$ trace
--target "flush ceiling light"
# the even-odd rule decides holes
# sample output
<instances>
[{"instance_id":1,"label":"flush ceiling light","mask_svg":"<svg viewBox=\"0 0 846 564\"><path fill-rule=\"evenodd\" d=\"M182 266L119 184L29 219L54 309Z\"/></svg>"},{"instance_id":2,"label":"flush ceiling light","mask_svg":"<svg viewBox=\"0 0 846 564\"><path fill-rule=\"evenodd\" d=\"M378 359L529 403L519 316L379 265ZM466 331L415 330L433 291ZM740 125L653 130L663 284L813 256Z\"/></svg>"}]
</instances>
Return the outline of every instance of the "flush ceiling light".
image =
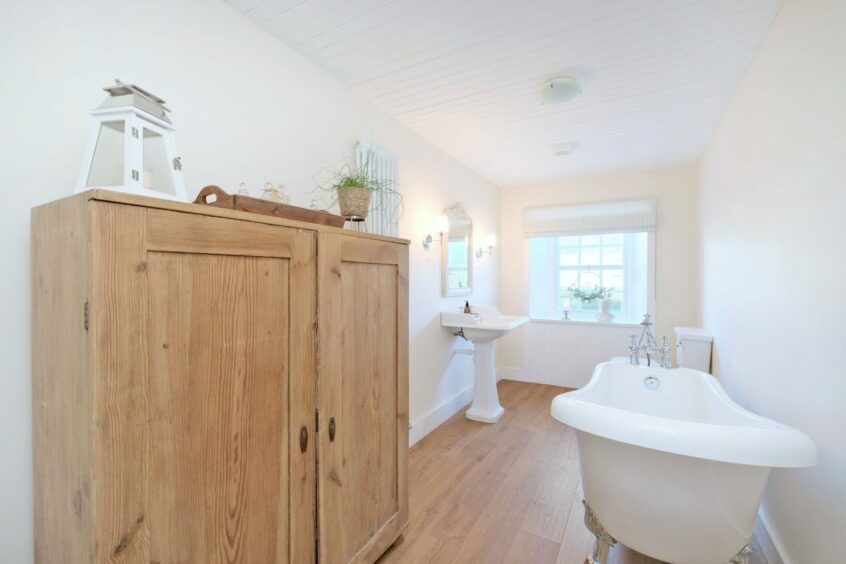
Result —
<instances>
[{"instance_id":1,"label":"flush ceiling light","mask_svg":"<svg viewBox=\"0 0 846 564\"><path fill-rule=\"evenodd\" d=\"M575 142L562 142L550 145L554 155L559 156L563 156L571 154L576 151L579 145Z\"/></svg>"},{"instance_id":2,"label":"flush ceiling light","mask_svg":"<svg viewBox=\"0 0 846 564\"><path fill-rule=\"evenodd\" d=\"M553 78L545 82L541 93L541 99L543 104L556 104L565 102L570 100L582 93L582 88L576 79L568 76L562 76Z\"/></svg>"}]
</instances>

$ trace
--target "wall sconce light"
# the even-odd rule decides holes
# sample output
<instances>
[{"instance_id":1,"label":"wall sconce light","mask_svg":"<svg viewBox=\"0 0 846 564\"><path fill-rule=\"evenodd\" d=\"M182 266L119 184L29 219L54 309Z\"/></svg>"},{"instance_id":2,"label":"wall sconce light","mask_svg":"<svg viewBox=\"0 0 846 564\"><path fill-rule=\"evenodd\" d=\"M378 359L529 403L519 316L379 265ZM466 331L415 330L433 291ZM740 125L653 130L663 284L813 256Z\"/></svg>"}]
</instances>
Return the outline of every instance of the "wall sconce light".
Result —
<instances>
[{"instance_id":1,"label":"wall sconce light","mask_svg":"<svg viewBox=\"0 0 846 564\"><path fill-rule=\"evenodd\" d=\"M480 258L485 254L492 255L492 251L497 245L496 235L492 234L487 234L485 238L485 242L484 247L479 247L476 252L476 256Z\"/></svg>"},{"instance_id":2,"label":"wall sconce light","mask_svg":"<svg viewBox=\"0 0 846 564\"><path fill-rule=\"evenodd\" d=\"M435 216L434 223L434 229L440 236L440 241L442 244L444 234L449 230L449 222L447 216L443 215ZM433 239L431 234L428 234L423 241L424 248L428 249L432 246Z\"/></svg>"}]
</instances>

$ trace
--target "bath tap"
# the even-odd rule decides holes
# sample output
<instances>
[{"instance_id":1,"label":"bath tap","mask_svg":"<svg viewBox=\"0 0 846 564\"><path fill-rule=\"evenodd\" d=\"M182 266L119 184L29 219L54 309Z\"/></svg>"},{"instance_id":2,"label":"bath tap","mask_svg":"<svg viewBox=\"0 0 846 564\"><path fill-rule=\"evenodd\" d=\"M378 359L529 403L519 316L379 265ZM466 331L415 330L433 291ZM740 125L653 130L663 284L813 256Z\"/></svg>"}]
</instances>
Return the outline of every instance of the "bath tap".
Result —
<instances>
[{"instance_id":1,"label":"bath tap","mask_svg":"<svg viewBox=\"0 0 846 564\"><path fill-rule=\"evenodd\" d=\"M662 336L661 361L661 366L664 368L672 368L672 365L670 357L670 350L669 338L666 336Z\"/></svg>"},{"instance_id":2,"label":"bath tap","mask_svg":"<svg viewBox=\"0 0 846 564\"><path fill-rule=\"evenodd\" d=\"M638 338L637 334L632 333L630 337L630 345L628 346L629 352L629 359L631 365L639 365L639 355Z\"/></svg>"},{"instance_id":3,"label":"bath tap","mask_svg":"<svg viewBox=\"0 0 846 564\"><path fill-rule=\"evenodd\" d=\"M643 330L639 338L636 334L631 334L631 343L629 346L629 354L630 364L635 365L639 365L640 355L641 349L644 353L647 361L647 366L652 366L653 353L659 353L661 357L660 366L664 368L671 368L670 351L669 339L665 335L662 339L662 346L660 347L651 332L650 328L653 324L648 313L645 314L641 323Z\"/></svg>"}]
</instances>

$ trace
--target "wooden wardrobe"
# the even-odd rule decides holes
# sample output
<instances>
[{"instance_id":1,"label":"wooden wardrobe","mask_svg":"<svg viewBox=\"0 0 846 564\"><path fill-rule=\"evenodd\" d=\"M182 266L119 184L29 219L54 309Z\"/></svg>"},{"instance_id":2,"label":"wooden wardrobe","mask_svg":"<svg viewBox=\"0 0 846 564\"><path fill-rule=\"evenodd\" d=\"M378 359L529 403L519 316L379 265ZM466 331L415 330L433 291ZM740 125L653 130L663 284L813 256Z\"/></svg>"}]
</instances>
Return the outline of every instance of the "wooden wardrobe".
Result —
<instances>
[{"instance_id":1,"label":"wooden wardrobe","mask_svg":"<svg viewBox=\"0 0 846 564\"><path fill-rule=\"evenodd\" d=\"M373 562L397 539L407 525L408 365L408 245L404 241L240 212L93 190L32 209L33 389L36 563L236 564Z\"/></svg>"}]
</instances>

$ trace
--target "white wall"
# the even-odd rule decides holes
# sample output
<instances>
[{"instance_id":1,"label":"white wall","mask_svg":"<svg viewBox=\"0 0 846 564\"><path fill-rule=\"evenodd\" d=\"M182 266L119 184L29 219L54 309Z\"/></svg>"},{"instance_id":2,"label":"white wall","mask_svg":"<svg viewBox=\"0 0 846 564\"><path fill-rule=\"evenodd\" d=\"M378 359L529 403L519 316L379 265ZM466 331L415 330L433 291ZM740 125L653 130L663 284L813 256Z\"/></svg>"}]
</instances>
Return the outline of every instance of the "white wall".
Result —
<instances>
[{"instance_id":1,"label":"white wall","mask_svg":"<svg viewBox=\"0 0 846 564\"><path fill-rule=\"evenodd\" d=\"M846 373L841 352L846 341L846 301L843 291L846 274L846 125L846 3L841 0L787 0L708 149L701 166L704 322L715 334L715 370L729 392L740 403L758 413L796 427L811 435L819 450L819 466L808 470L773 470L765 496L764 515L776 545L781 545L785 562L843 562L842 539L846 526Z\"/></svg>"},{"instance_id":2,"label":"white wall","mask_svg":"<svg viewBox=\"0 0 846 564\"><path fill-rule=\"evenodd\" d=\"M457 406L449 401L472 383L472 364L467 356L451 357L455 340L438 326L437 311L462 301L440 299L438 247L426 252L419 243L436 215L453 200L462 202L480 231L498 231L498 189L382 113L375 110L316 67L222 3L215 0L82 1L5 2L0 9L0 121L0 180L4 202L0 208L0 262L3 266L0 296L0 360L0 445L0 562L24 563L32 560L32 530L29 227L30 207L72 193L89 124L87 110L99 104L106 94L98 90L116 78L139 84L164 97L172 109L187 184L192 197L203 185L216 183L232 191L243 180L256 190L267 180L286 183L296 205L309 205L315 175L326 165L339 164L357 138L370 136L400 155L400 180L405 196L405 212L400 235L412 239L410 275L410 419L416 422L446 401L448 410ZM497 256L477 263L473 303L497 302Z\"/></svg>"},{"instance_id":3,"label":"white wall","mask_svg":"<svg viewBox=\"0 0 846 564\"><path fill-rule=\"evenodd\" d=\"M501 193L501 293L504 312L528 315L528 245L522 234L522 209L531 206L577 203L641 197L655 197L658 203L658 226L656 234L656 334L673 337L673 326L699 324L699 262L697 169L694 165L597 175L523 187L503 189ZM587 382L596 363L606 360L612 355L627 356L628 335L638 329L627 328L532 322L499 341L497 361L501 376L578 388Z\"/></svg>"}]
</instances>

